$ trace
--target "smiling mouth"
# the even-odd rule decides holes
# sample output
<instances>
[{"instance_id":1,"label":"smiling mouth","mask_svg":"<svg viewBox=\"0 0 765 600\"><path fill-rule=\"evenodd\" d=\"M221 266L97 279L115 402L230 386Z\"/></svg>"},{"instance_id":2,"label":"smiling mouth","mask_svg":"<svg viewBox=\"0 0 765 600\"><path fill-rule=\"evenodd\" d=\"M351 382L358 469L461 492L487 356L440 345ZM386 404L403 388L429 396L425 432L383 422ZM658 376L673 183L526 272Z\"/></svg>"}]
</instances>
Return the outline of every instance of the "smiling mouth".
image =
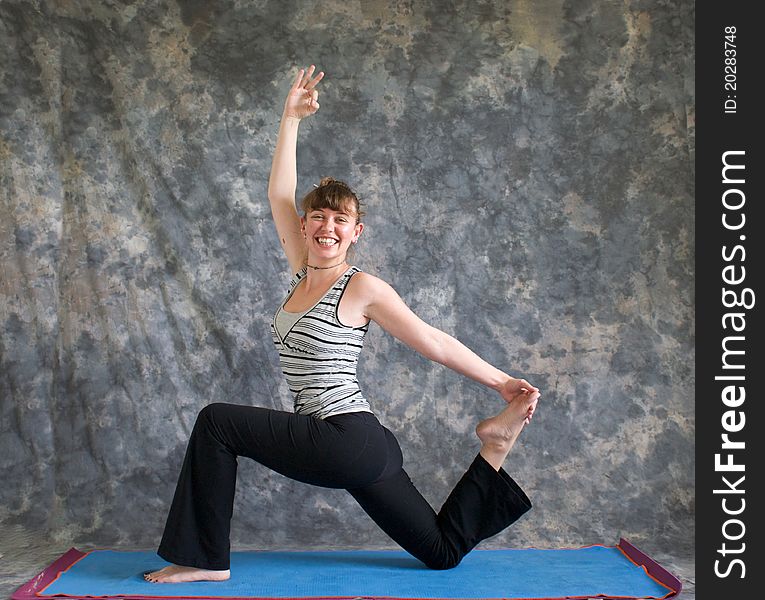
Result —
<instances>
[{"instance_id":1,"label":"smiling mouth","mask_svg":"<svg viewBox=\"0 0 765 600\"><path fill-rule=\"evenodd\" d=\"M338 240L334 239L335 238L321 237L317 237L316 239L320 246L329 247L333 246L338 243Z\"/></svg>"}]
</instances>

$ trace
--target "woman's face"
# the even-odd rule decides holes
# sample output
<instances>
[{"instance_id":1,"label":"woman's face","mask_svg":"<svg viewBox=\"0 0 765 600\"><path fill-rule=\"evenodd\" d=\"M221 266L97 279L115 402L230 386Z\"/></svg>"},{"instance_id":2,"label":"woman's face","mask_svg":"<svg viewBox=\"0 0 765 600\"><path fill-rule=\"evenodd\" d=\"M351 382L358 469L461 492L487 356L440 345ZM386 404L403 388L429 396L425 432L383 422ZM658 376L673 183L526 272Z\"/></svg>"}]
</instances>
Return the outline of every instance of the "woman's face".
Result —
<instances>
[{"instance_id":1,"label":"woman's face","mask_svg":"<svg viewBox=\"0 0 765 600\"><path fill-rule=\"evenodd\" d=\"M363 224L356 222L356 216L344 211L337 211L327 208L310 210L302 220L303 227L306 237L306 243L309 256L319 259L338 259L345 256L351 244L357 240L363 228Z\"/></svg>"}]
</instances>

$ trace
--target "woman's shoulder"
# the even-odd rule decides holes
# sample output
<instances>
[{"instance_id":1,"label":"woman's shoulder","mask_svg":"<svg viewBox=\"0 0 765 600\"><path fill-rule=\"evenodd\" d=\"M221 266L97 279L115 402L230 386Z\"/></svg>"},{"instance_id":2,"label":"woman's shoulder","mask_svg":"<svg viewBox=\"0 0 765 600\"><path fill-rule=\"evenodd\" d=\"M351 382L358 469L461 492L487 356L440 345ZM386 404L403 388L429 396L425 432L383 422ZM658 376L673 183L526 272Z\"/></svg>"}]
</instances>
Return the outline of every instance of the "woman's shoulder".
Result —
<instances>
[{"instance_id":1,"label":"woman's shoulder","mask_svg":"<svg viewBox=\"0 0 765 600\"><path fill-rule=\"evenodd\" d=\"M364 271L358 270L352 276L348 284L349 291L356 294L368 296L377 294L381 291L391 287L388 283L381 278Z\"/></svg>"},{"instance_id":2,"label":"woman's shoulder","mask_svg":"<svg viewBox=\"0 0 765 600\"><path fill-rule=\"evenodd\" d=\"M351 267L352 273L351 282L355 282L357 286L379 285L381 283L386 283L382 279L368 272L364 271L360 268L356 266Z\"/></svg>"}]
</instances>

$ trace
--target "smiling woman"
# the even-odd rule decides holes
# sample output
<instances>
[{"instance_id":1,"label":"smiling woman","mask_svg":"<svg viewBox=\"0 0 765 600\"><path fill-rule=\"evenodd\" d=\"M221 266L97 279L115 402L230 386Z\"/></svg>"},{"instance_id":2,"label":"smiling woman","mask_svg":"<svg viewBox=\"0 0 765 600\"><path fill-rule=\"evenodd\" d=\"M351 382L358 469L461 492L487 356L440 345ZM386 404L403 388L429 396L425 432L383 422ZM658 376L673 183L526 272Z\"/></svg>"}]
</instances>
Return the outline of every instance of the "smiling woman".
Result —
<instances>
[{"instance_id":1,"label":"smiling woman","mask_svg":"<svg viewBox=\"0 0 765 600\"><path fill-rule=\"evenodd\" d=\"M309 235L323 248L334 248L339 252L348 250L341 237L345 237L349 234L351 243L356 244L364 226L360 221L363 214L358 197L347 184L330 177L324 177L319 185L305 196L301 204L305 218L302 223L301 229L306 240ZM308 268L314 269L322 269L328 267L307 264Z\"/></svg>"},{"instance_id":2,"label":"smiling woman","mask_svg":"<svg viewBox=\"0 0 765 600\"><path fill-rule=\"evenodd\" d=\"M277 231L292 273L289 292L272 319L272 332L285 378L294 399L294 412L230 404L212 404L201 410L193 430L158 553L174 565L145 576L152 583L229 578L229 535L236 479L237 456L246 456L290 478L317 486L346 489L383 531L431 569L455 567L476 544L504 529L530 509L530 500L502 466L520 433L533 417L539 396L538 388L489 364L451 336L420 320L389 284L347 263L348 251L364 230L360 200L346 183L327 177L302 200L302 217L295 206L297 133L299 122L319 109L317 86L324 75L313 67L298 72L286 100L270 176L268 195ZM372 321L419 353L497 391L506 403L500 414L480 422L475 429L482 447L437 514L404 472L402 454L394 434L378 422L357 380L356 367L366 334Z\"/></svg>"},{"instance_id":3,"label":"smiling woman","mask_svg":"<svg viewBox=\"0 0 765 600\"><path fill-rule=\"evenodd\" d=\"M364 226L359 221L361 212L356 208L358 201L354 195L339 199L328 194L330 201L324 199L320 193L325 187L346 188L350 194L350 188L340 182L331 179L331 183L323 183L315 190L303 202L305 216L301 224L301 230L309 248L312 242L318 244L320 250L332 249L337 256L345 256L351 244L356 244ZM332 268L325 265L313 265L306 263L308 267L314 270ZM333 254L327 254L326 258L330 258Z\"/></svg>"}]
</instances>

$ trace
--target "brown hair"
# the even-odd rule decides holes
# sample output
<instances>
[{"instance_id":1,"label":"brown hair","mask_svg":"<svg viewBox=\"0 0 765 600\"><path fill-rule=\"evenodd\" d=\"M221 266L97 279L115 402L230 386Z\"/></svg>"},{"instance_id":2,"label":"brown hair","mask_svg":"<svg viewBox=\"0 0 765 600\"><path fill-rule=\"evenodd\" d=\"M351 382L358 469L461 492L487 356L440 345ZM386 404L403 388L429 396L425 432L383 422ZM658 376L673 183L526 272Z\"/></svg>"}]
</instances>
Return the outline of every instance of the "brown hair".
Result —
<instances>
[{"instance_id":1,"label":"brown hair","mask_svg":"<svg viewBox=\"0 0 765 600\"><path fill-rule=\"evenodd\" d=\"M361 204L355 192L345 183L330 177L324 177L302 200L301 207L305 216L311 211L326 208L337 211L344 211L355 215L357 224L365 213L361 209Z\"/></svg>"}]
</instances>

